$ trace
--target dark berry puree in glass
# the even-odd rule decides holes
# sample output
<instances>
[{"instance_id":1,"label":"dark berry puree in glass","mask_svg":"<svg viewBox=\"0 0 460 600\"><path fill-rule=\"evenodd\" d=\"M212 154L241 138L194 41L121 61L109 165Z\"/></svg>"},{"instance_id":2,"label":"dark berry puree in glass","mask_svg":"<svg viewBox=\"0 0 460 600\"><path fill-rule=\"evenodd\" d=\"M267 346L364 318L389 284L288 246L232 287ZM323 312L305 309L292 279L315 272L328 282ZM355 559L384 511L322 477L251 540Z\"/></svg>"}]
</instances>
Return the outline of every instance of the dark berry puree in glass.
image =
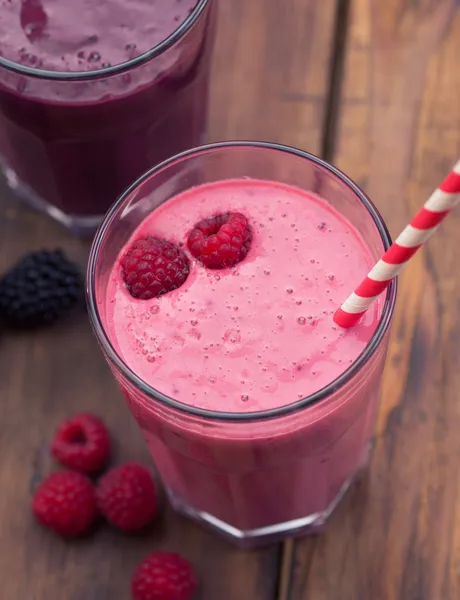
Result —
<instances>
[{"instance_id":1,"label":"dark berry puree in glass","mask_svg":"<svg viewBox=\"0 0 460 600\"><path fill-rule=\"evenodd\" d=\"M54 207L66 215L86 216L103 214L120 193L147 168L171 155L200 142L205 126L209 48L209 3L202 15L180 39L156 58L128 69L89 80L56 80L49 76L33 77L0 66L0 158L22 184L47 205ZM166 39L183 24L197 6L197 0L22 0L0 0L0 56L22 66L59 73L92 72L122 64L150 50Z\"/></svg>"}]
</instances>

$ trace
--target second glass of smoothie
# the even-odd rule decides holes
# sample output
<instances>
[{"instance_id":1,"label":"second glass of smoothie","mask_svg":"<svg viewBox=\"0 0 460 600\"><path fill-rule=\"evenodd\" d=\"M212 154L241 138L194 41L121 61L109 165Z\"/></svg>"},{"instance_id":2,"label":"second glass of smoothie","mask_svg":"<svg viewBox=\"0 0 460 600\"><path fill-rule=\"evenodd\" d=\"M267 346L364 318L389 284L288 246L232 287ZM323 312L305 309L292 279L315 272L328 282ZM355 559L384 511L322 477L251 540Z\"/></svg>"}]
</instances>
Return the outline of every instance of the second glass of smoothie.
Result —
<instances>
[{"instance_id":1,"label":"second glass of smoothie","mask_svg":"<svg viewBox=\"0 0 460 600\"><path fill-rule=\"evenodd\" d=\"M78 234L92 234L115 198L135 179L153 165L178 152L202 142L205 131L210 60L213 40L213 15L215 0L140 0L133 4L122 0L15 0L1 3L0 18L0 165L10 186L27 201Z\"/></svg>"},{"instance_id":2,"label":"second glass of smoothie","mask_svg":"<svg viewBox=\"0 0 460 600\"><path fill-rule=\"evenodd\" d=\"M260 143L221 143L188 151L151 170L130 187L109 212L94 241L88 268L88 304L95 333L145 438L173 506L178 511L208 525L242 546L251 546L319 529L368 459L396 292L395 282L355 328L343 331L332 322L335 310L391 242L378 211L360 189L344 175L316 157L288 147Z\"/></svg>"}]
</instances>

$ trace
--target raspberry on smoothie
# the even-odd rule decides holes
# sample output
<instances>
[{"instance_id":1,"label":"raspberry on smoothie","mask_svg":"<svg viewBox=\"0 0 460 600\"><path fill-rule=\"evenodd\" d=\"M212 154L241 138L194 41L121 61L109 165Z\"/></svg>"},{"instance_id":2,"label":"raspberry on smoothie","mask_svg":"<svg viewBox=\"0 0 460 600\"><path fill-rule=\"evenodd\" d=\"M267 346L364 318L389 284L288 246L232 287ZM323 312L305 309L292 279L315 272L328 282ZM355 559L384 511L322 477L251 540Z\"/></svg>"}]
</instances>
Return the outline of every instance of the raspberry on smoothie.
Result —
<instances>
[{"instance_id":1,"label":"raspberry on smoothie","mask_svg":"<svg viewBox=\"0 0 460 600\"><path fill-rule=\"evenodd\" d=\"M189 275L189 260L181 249L170 242L152 237L136 240L129 248L121 262L123 280L132 296L136 298L147 300L172 291L182 285Z\"/></svg>"},{"instance_id":2,"label":"raspberry on smoothie","mask_svg":"<svg viewBox=\"0 0 460 600\"><path fill-rule=\"evenodd\" d=\"M192 255L208 268L224 268L233 266L245 258L249 250L252 239L252 232L246 217L240 213L224 213L198 222L193 228L188 237L187 244Z\"/></svg>"}]
</instances>

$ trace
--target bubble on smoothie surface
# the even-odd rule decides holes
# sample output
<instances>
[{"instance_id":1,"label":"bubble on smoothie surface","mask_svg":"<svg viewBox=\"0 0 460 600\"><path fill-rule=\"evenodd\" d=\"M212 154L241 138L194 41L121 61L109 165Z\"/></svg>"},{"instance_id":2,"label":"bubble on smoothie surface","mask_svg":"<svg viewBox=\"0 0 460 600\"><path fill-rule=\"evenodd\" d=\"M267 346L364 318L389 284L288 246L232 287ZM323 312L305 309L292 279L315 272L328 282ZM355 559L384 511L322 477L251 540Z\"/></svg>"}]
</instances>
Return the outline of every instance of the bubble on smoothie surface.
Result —
<instances>
[{"instance_id":1,"label":"bubble on smoothie surface","mask_svg":"<svg viewBox=\"0 0 460 600\"><path fill-rule=\"evenodd\" d=\"M228 212L244 214L253 227L252 247L246 257L232 268L219 269L218 275L199 261L191 261L190 275L182 286L158 299L134 304L134 331L126 333L121 308L132 300L116 286L109 291L118 300L111 305L114 326L110 336L115 336L125 359L137 375L167 395L173 395L173 381L180 382L177 399L195 406L225 411L256 411L274 408L312 394L331 382L362 352L375 326L375 318L370 314L357 330L345 333L333 326L332 314L343 295L342 287L359 278L371 262L358 235L321 199L295 188L250 180L222 182L194 188L165 203L147 218L135 235L141 237L152 233L170 238L176 243L184 243L193 227L203 219ZM144 343L145 354L131 351L130 338L144 333L162 338L161 352ZM162 359L149 364L147 356L162 354ZM141 316L148 313L149 319L142 321ZM346 259L341 243L346 243Z\"/></svg>"},{"instance_id":2,"label":"bubble on smoothie surface","mask_svg":"<svg viewBox=\"0 0 460 600\"><path fill-rule=\"evenodd\" d=\"M52 0L1 0L0 5L0 55L10 60L34 67L57 71L79 71L97 68L99 60L106 65L120 64L153 48L172 34L188 17L197 4L197 0L183 0L179 2L170 0L137 0L134 6L124 0L73 0L72 2ZM18 55L25 54L35 57L31 62L24 62ZM91 52L93 57L99 55L100 59L84 61L82 52L87 57Z\"/></svg>"}]
</instances>

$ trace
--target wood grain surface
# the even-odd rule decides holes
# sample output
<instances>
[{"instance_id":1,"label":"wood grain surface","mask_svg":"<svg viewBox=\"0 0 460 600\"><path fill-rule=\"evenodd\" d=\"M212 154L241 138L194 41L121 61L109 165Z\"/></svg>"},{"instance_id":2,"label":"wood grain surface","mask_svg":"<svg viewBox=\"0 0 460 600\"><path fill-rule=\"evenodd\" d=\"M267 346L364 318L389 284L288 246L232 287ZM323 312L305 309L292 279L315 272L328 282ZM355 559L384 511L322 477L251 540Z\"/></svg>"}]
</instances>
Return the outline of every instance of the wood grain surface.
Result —
<instances>
[{"instance_id":1,"label":"wood grain surface","mask_svg":"<svg viewBox=\"0 0 460 600\"><path fill-rule=\"evenodd\" d=\"M38 527L30 515L30 497L36 483L53 468L47 445L59 420L81 409L104 415L116 440L113 462L130 459L149 460L144 446L82 313L48 331L19 335L0 333L0 600L129 600L129 577L137 562L151 550L164 548L181 551L194 561L202 584L196 600L458 600L460 593L460 366L458 347L460 338L459 213L453 213L400 279L400 295L384 382L373 459L368 475L351 490L321 535L249 552L239 551L164 507L162 519L141 537L125 537L102 526L91 538L67 544ZM365 188L396 235L460 154L460 8L456 0L283 0L222 0L211 95L210 139L254 138L275 140L324 154ZM3 185L0 191L0 273L23 253L46 246L63 246L83 267L89 245L74 239L53 223L23 207Z\"/></svg>"},{"instance_id":2,"label":"wood grain surface","mask_svg":"<svg viewBox=\"0 0 460 600\"><path fill-rule=\"evenodd\" d=\"M76 411L87 410L103 415L113 433L116 444L113 461L134 459L149 460L136 425L132 420L90 330L86 315L82 313L48 331L19 335L0 333L0 576L1 600L128 600L130 574L140 559L150 551L162 548L183 552L195 564L202 584L196 600L273 600L277 597L281 547L275 546L252 552L241 552L191 523L174 515L166 508L159 522L142 537L123 536L103 526L92 536L77 543L65 543L37 526L30 514L30 496L37 482L55 467L49 457L48 445L56 424ZM213 77L210 139L249 138L273 139L298 145L314 152L321 152L328 95L336 5L335 0L326 0L320 3L313 0L223 0L220 4L220 20ZM24 253L43 247L61 246L83 266L87 260L88 245L71 237L56 225L23 207L3 185L0 191L0 273Z\"/></svg>"},{"instance_id":3,"label":"wood grain surface","mask_svg":"<svg viewBox=\"0 0 460 600\"><path fill-rule=\"evenodd\" d=\"M460 337L459 212L453 214L400 278L399 300L385 377L373 459L366 481L355 487L331 519L323 536L288 544L294 559L286 568L286 600L457 600L460 596L460 361L458 350ZM393 235L399 232L460 155L460 9L454 0L386 1L351 0L347 26L343 77L339 92L333 161L361 184L384 215Z\"/></svg>"}]
</instances>

